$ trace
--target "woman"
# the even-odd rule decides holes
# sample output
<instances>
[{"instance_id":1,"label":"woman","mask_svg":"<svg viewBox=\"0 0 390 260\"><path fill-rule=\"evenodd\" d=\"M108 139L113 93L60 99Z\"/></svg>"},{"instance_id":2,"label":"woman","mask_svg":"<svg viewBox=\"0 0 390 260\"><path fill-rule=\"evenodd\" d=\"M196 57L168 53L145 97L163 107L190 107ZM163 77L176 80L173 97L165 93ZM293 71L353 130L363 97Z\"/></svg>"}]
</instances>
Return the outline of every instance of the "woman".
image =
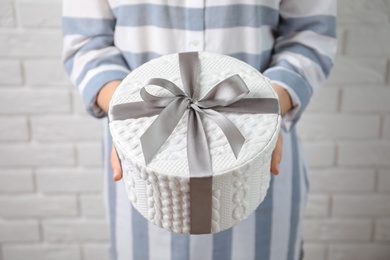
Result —
<instances>
[{"instance_id":1,"label":"woman","mask_svg":"<svg viewBox=\"0 0 390 260\"><path fill-rule=\"evenodd\" d=\"M130 204L122 182L116 182L123 176L115 153L111 151L111 140L106 123L104 160L105 164L107 204L111 235L111 260L198 259L226 260L231 259L293 260L302 258L302 242L300 230L308 187L305 165L296 134L295 125L306 107L313 92L320 87L329 74L336 50L335 25L336 2L332 0L317 2L309 0L257 0L198 1L150 0L146 1L128 0L63 0L63 16L64 44L63 61L71 79L78 88L90 114L98 118L105 117L113 93L122 80L130 71L151 59L165 54L188 51L206 51L226 54L245 61L271 79L273 87L279 96L284 122L283 129L272 157L271 172L280 175L272 176L270 188L264 201L250 217L235 227L213 235L180 235L163 230L149 223Z\"/></svg>"}]
</instances>

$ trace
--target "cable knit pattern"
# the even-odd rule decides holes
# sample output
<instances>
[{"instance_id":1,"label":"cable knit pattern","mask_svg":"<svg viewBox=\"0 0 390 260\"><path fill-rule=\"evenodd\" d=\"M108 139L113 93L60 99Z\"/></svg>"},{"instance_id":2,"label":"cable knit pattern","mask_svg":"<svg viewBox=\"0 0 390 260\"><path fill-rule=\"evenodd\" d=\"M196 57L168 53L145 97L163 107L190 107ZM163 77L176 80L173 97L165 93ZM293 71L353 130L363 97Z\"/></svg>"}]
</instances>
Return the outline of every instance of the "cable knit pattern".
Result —
<instances>
[{"instance_id":1,"label":"cable knit pattern","mask_svg":"<svg viewBox=\"0 0 390 260\"><path fill-rule=\"evenodd\" d=\"M129 194L129 198L142 215L156 225L178 233L189 233L191 221L190 217L189 176L186 148L187 122L187 111L176 128L149 165L145 166L139 138L155 119L157 116L110 122L110 128L117 149L123 159L125 185ZM212 160L213 176L211 232L217 232L231 227L248 217L264 198L269 185L270 176L269 167L270 157L276 142L281 120L280 116L276 114L254 114L222 113L227 117L239 128L246 140L239 156L235 159L225 136L217 124L206 117L202 117ZM199 98L204 96L211 88L222 80L234 74L239 74L245 82L251 91L245 98L277 98L268 80L257 71L245 63L227 56L209 53L199 53L201 71L198 77L198 87L195 92L195 96ZM132 102L141 101L139 91L148 79L158 77L165 78L173 82L183 90L179 70L177 53L153 60L134 70L122 83L114 95L111 105ZM148 87L148 91L157 96L172 95L159 88Z\"/></svg>"}]
</instances>

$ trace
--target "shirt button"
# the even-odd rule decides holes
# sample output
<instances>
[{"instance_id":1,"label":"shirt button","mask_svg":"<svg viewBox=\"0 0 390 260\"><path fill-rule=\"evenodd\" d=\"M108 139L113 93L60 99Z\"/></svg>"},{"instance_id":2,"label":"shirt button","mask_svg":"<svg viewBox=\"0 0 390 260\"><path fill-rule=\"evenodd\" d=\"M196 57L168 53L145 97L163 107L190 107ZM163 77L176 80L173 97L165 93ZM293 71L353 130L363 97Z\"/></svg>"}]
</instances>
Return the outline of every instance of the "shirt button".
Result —
<instances>
[{"instance_id":1,"label":"shirt button","mask_svg":"<svg viewBox=\"0 0 390 260\"><path fill-rule=\"evenodd\" d=\"M193 42L192 40L190 44L194 46L198 46L199 45L199 41L197 40L193 40Z\"/></svg>"}]
</instances>

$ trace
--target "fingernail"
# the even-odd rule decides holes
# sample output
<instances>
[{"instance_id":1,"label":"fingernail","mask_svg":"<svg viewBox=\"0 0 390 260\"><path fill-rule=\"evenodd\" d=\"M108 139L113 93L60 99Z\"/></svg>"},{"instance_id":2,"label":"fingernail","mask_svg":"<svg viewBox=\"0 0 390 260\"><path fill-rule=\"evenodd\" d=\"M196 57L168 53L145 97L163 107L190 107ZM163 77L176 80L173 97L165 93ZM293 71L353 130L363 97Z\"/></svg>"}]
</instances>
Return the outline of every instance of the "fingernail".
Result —
<instances>
[{"instance_id":1,"label":"fingernail","mask_svg":"<svg viewBox=\"0 0 390 260\"><path fill-rule=\"evenodd\" d=\"M279 164L277 164L275 168L275 173L273 174L278 175L279 173Z\"/></svg>"},{"instance_id":2,"label":"fingernail","mask_svg":"<svg viewBox=\"0 0 390 260\"><path fill-rule=\"evenodd\" d=\"M117 181L119 177L118 170L119 169L115 168L113 170L113 178L116 182Z\"/></svg>"}]
</instances>

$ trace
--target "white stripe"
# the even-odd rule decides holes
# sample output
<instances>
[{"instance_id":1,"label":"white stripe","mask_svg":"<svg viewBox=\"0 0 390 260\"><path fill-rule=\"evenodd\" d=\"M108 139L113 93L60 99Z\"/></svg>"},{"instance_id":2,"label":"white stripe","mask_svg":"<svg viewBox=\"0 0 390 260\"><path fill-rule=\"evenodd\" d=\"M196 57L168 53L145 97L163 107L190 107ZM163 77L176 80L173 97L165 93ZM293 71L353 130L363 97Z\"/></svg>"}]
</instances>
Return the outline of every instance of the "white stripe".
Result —
<instances>
[{"instance_id":1,"label":"white stripe","mask_svg":"<svg viewBox=\"0 0 390 260\"><path fill-rule=\"evenodd\" d=\"M284 60L288 62L294 66L300 69L304 72L306 78L309 83L310 86L312 86L314 92L315 91L322 85L326 78L320 66L316 63L302 55L290 52L284 52L282 53L274 56L274 59L272 63L275 61L280 60Z\"/></svg>"},{"instance_id":2,"label":"white stripe","mask_svg":"<svg viewBox=\"0 0 390 260\"><path fill-rule=\"evenodd\" d=\"M151 52L155 52L161 54L166 54L179 52L187 50L186 49L187 44L186 39L186 30L172 29L158 28L154 26L133 27L129 27L117 26L115 34L115 41L117 45L121 50L130 52L134 53ZM199 32L200 35L204 32Z\"/></svg>"},{"instance_id":3,"label":"white stripe","mask_svg":"<svg viewBox=\"0 0 390 260\"><path fill-rule=\"evenodd\" d=\"M148 221L148 227L149 249L149 259L170 260L171 258L171 244L170 246L171 238L171 233L168 231L158 227L155 225Z\"/></svg>"},{"instance_id":4,"label":"white stripe","mask_svg":"<svg viewBox=\"0 0 390 260\"><path fill-rule=\"evenodd\" d=\"M66 35L63 39L63 43L62 60L66 60L68 58L76 52L83 46L87 44L90 40L92 38L80 35Z\"/></svg>"},{"instance_id":5,"label":"white stripe","mask_svg":"<svg viewBox=\"0 0 390 260\"><path fill-rule=\"evenodd\" d=\"M337 43L335 39L331 37L323 35L318 34L312 31L303 31L298 33L294 34L290 37L286 37L279 40L275 43L275 48L279 48L283 45L290 43L299 43L310 48L323 55L327 56L331 58L335 56L337 48Z\"/></svg>"},{"instance_id":6,"label":"white stripe","mask_svg":"<svg viewBox=\"0 0 390 260\"><path fill-rule=\"evenodd\" d=\"M79 86L79 91L82 96L83 93L85 88L88 83L92 78L100 73L108 71L122 71L128 73L129 73L129 71L121 66L117 65L103 65L89 71L86 75L82 81Z\"/></svg>"},{"instance_id":7,"label":"white stripe","mask_svg":"<svg viewBox=\"0 0 390 260\"><path fill-rule=\"evenodd\" d=\"M143 1L137 0L111 0L110 3L112 8L116 8L123 5L128 5L149 4L160 5L169 6L173 6L189 8L200 8L204 6L204 1L202 0L190 0L185 1L181 0L174 0L166 1L162 2L161 0L141 0Z\"/></svg>"},{"instance_id":8,"label":"white stripe","mask_svg":"<svg viewBox=\"0 0 390 260\"><path fill-rule=\"evenodd\" d=\"M338 1L332 0L311 1L293 0L287 1L281 1L280 10L281 15L285 18L294 17L320 15L330 15L334 16L336 12L336 2Z\"/></svg>"},{"instance_id":9,"label":"white stripe","mask_svg":"<svg viewBox=\"0 0 390 260\"><path fill-rule=\"evenodd\" d=\"M98 0L100 1L92 0L63 0L62 3L62 13L64 17L71 17L94 18L113 18L113 16L107 0Z\"/></svg>"},{"instance_id":10,"label":"white stripe","mask_svg":"<svg viewBox=\"0 0 390 260\"><path fill-rule=\"evenodd\" d=\"M255 242L254 244L255 236L255 213L251 213L247 219L240 223L235 227L233 228L232 255L232 260L239 259L255 259Z\"/></svg>"},{"instance_id":11,"label":"white stripe","mask_svg":"<svg viewBox=\"0 0 390 260\"><path fill-rule=\"evenodd\" d=\"M190 237L190 249L189 253L190 255L189 259L192 260L199 260L197 259L206 260L212 260L212 254L213 250L212 249L213 241L213 237L214 236L206 234L208 235L194 235Z\"/></svg>"},{"instance_id":12,"label":"white stripe","mask_svg":"<svg viewBox=\"0 0 390 260\"><path fill-rule=\"evenodd\" d=\"M271 246L272 248L270 258L270 260L274 260L287 259L289 236L291 212L292 182L292 173L293 165L291 149L291 135L282 131L283 137L283 152L282 150L283 159L280 166L280 174L274 178L273 195L273 201Z\"/></svg>"},{"instance_id":13,"label":"white stripe","mask_svg":"<svg viewBox=\"0 0 390 260\"><path fill-rule=\"evenodd\" d=\"M245 27L240 27L221 29L212 29L206 30L205 35L205 46L206 50L213 52L230 54L245 51L245 53L254 54L258 54L273 47L274 41L272 35L271 27L263 26L259 28Z\"/></svg>"},{"instance_id":14,"label":"white stripe","mask_svg":"<svg viewBox=\"0 0 390 260\"><path fill-rule=\"evenodd\" d=\"M76 82L78 78L87 64L92 61L99 58L112 56L120 53L118 49L114 47L107 47L102 49L96 50L91 50L87 52L78 52L75 56L73 63L74 64L73 69L70 76L72 82Z\"/></svg>"},{"instance_id":15,"label":"white stripe","mask_svg":"<svg viewBox=\"0 0 390 260\"><path fill-rule=\"evenodd\" d=\"M132 222L131 210L130 203L131 203L127 195L124 185L123 181L121 181L116 183L116 203L117 201L116 208L116 233L117 253L118 259L124 259L131 260L133 256L132 252L133 252Z\"/></svg>"},{"instance_id":16,"label":"white stripe","mask_svg":"<svg viewBox=\"0 0 390 260\"><path fill-rule=\"evenodd\" d=\"M202 45L203 32L188 32L184 30L159 28L154 26L132 27L118 27L115 34L115 41L118 47L124 51L136 53L149 52L155 52L160 54L164 54L185 51L199 47L193 45L193 41L197 40L199 45ZM230 54L245 51L246 53L257 54L263 51L271 49L274 44L271 29L268 25L260 28L242 27L223 29L210 29L205 32L205 50L213 52ZM132 34L132 38L127 36Z\"/></svg>"},{"instance_id":17,"label":"white stripe","mask_svg":"<svg viewBox=\"0 0 390 260\"><path fill-rule=\"evenodd\" d=\"M236 4L249 5L262 5L270 7L276 9L278 8L279 2L278 1L270 0L234 0L226 1L222 0L204 1L196 1L170 0L168 4L163 3L165 5L182 7L189 8L200 8L204 6L204 5L209 6L224 6ZM111 7L114 8L118 7L122 5L151 4L160 5L162 4L161 0L142 0L144 1L136 0L111 0Z\"/></svg>"},{"instance_id":18,"label":"white stripe","mask_svg":"<svg viewBox=\"0 0 390 260\"><path fill-rule=\"evenodd\" d=\"M210 2L206 4L209 6L223 6L239 4L244 5L261 5L269 7L276 9L278 9L279 3L279 1L271 0L232 0L228 1L222 0L214 0L212 1L208 1Z\"/></svg>"}]
</instances>

